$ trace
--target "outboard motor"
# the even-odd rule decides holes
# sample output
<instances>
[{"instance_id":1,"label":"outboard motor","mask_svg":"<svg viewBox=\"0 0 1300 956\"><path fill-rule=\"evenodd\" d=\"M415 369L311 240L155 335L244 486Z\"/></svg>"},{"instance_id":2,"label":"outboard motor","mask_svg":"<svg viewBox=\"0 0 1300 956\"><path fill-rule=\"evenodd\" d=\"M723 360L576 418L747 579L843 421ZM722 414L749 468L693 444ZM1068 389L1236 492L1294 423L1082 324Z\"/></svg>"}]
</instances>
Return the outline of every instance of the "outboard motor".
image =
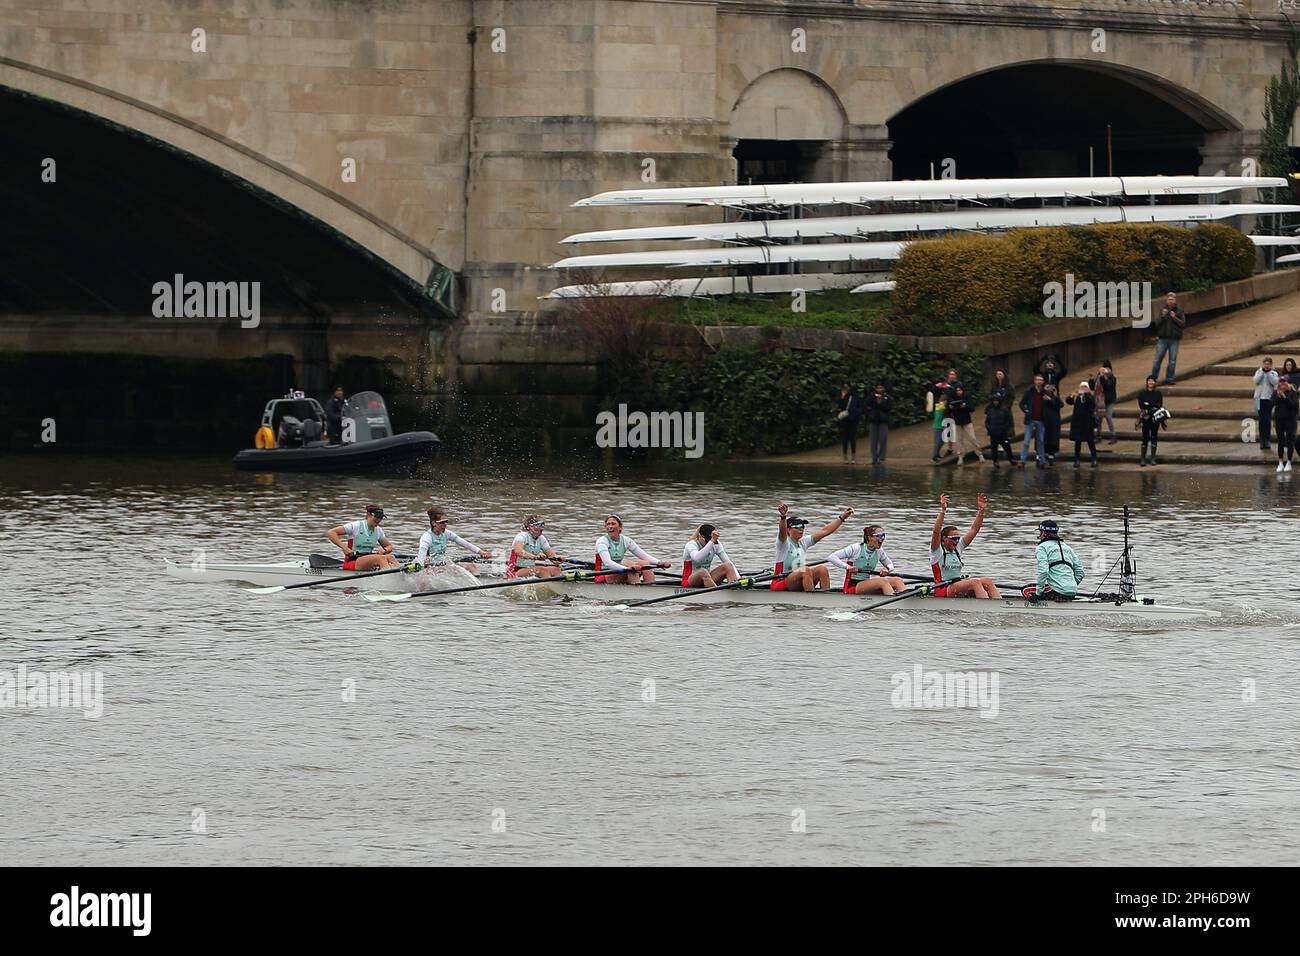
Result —
<instances>
[{"instance_id":1,"label":"outboard motor","mask_svg":"<svg viewBox=\"0 0 1300 956\"><path fill-rule=\"evenodd\" d=\"M301 425L301 436L303 444L305 445L320 441L322 436L322 428L320 422L313 418L304 419Z\"/></svg>"},{"instance_id":2,"label":"outboard motor","mask_svg":"<svg viewBox=\"0 0 1300 956\"><path fill-rule=\"evenodd\" d=\"M282 419L279 427L278 446L282 448L299 447L303 444L303 435L302 422L294 416L285 415Z\"/></svg>"}]
</instances>

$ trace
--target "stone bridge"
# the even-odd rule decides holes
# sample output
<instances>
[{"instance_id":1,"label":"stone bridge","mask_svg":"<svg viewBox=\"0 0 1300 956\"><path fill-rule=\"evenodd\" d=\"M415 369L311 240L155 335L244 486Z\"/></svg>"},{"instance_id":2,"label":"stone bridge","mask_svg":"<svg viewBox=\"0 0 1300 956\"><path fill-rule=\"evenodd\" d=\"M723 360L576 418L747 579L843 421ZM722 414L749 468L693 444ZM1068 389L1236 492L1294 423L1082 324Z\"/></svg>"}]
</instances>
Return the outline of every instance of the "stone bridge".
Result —
<instances>
[{"instance_id":1,"label":"stone bridge","mask_svg":"<svg viewBox=\"0 0 1300 956\"><path fill-rule=\"evenodd\" d=\"M562 254L556 240L571 232L630 224L630 212L569 209L582 195L652 181L667 185L773 180L923 178L950 167L960 176L1240 171L1258 158L1266 84L1279 71L1292 30L1290 0L1089 0L1067 3L834 0L335 0L0 0L0 146L4 152L0 352L92 351L237 360L285 352L295 359L294 382L317 390L351 357L379 359L418 396L479 393L485 408L502 395L512 366L533 362L574 363L572 382L589 383L589 360L541 335L532 323L536 297L558 282L544 266ZM230 320L158 318L151 309L153 284L176 276L262 282L264 321L250 330Z\"/></svg>"}]
</instances>

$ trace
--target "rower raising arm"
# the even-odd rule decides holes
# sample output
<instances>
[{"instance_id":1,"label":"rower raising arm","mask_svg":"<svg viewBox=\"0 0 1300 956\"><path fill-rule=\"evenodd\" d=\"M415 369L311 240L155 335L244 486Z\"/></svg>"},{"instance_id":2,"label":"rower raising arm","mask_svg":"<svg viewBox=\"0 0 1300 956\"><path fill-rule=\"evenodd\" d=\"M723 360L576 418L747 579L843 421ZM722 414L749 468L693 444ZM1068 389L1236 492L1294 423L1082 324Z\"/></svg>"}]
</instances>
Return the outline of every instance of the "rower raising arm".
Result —
<instances>
[{"instance_id":1,"label":"rower raising arm","mask_svg":"<svg viewBox=\"0 0 1300 956\"><path fill-rule=\"evenodd\" d=\"M967 577L964 570L964 552L975 539L982 527L988 500L982 492L978 497L978 511L969 529L964 535L959 535L957 526L945 523L950 497L945 494L940 496L940 509L933 527L930 551L930 564L936 583L951 582L936 589L935 596L951 597L1000 598L1000 593L992 579L987 577Z\"/></svg>"},{"instance_id":2,"label":"rower raising arm","mask_svg":"<svg viewBox=\"0 0 1300 956\"><path fill-rule=\"evenodd\" d=\"M853 508L845 508L840 515L817 531L805 537L806 520L789 515L789 505L781 501L778 507L779 520L775 572L779 576L769 587L774 591L789 590L794 591L824 589L829 589L829 570L823 565L807 568L806 551L809 545L817 542L838 530L853 513Z\"/></svg>"}]
</instances>

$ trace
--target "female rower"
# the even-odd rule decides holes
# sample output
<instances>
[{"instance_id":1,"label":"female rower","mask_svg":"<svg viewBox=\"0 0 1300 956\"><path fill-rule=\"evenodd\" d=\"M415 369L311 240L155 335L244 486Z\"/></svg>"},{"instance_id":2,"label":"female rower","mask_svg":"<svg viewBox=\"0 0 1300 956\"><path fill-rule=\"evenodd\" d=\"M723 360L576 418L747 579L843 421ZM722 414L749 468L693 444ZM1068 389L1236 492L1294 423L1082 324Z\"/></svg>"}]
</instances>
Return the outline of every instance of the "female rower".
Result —
<instances>
[{"instance_id":1,"label":"female rower","mask_svg":"<svg viewBox=\"0 0 1300 956\"><path fill-rule=\"evenodd\" d=\"M977 515L965 535L960 535L956 526L944 524L950 497L945 494L940 497L941 508L934 525L930 546L930 558L932 571L936 582L950 581L951 583L934 591L935 596L950 597L1001 598L1000 593L992 579L987 577L975 578L965 577L963 557L965 549L972 543L981 529L987 504L986 494L981 493L977 496L978 506Z\"/></svg>"},{"instance_id":2,"label":"female rower","mask_svg":"<svg viewBox=\"0 0 1300 956\"><path fill-rule=\"evenodd\" d=\"M597 539L596 546L595 571L618 572L598 575L594 580L600 583L650 584L654 582L653 568L667 568L669 563L655 558L639 547L634 540L622 533L623 523L618 515L609 515L605 521L606 534ZM625 560L628 553L633 554L634 560Z\"/></svg>"},{"instance_id":3,"label":"female rower","mask_svg":"<svg viewBox=\"0 0 1300 956\"><path fill-rule=\"evenodd\" d=\"M523 523L523 530L515 536L507 566L506 577L526 577L535 576L543 578L554 577L561 574L561 569L554 565L539 564L541 560L563 561L563 557L556 552L544 534L545 522L541 516L533 514L526 517Z\"/></svg>"},{"instance_id":4,"label":"female rower","mask_svg":"<svg viewBox=\"0 0 1300 956\"><path fill-rule=\"evenodd\" d=\"M366 504L365 509L366 519L346 523L328 530L328 539L345 554L343 570L364 571L399 567L399 563L392 553L392 547L380 525L384 518L384 508L374 504ZM347 542L342 540L347 535Z\"/></svg>"},{"instance_id":5,"label":"female rower","mask_svg":"<svg viewBox=\"0 0 1300 956\"><path fill-rule=\"evenodd\" d=\"M807 520L789 515L789 506L783 502L778 505L779 521L775 574L784 576L773 581L770 590L812 591L819 587L824 590L830 589L829 572L825 565L806 567L806 549L839 529L854 512L852 508L847 508L836 518L809 536L805 536Z\"/></svg>"},{"instance_id":6,"label":"female rower","mask_svg":"<svg viewBox=\"0 0 1300 956\"><path fill-rule=\"evenodd\" d=\"M423 566L447 564L446 552L448 544L454 544L484 560L492 558L492 553L477 546L459 536L447 528L449 516L445 510L436 506L426 509L431 528L420 538L417 562ZM462 565L465 571L472 575L478 575L477 566L469 562Z\"/></svg>"},{"instance_id":7,"label":"female rower","mask_svg":"<svg viewBox=\"0 0 1300 956\"><path fill-rule=\"evenodd\" d=\"M894 575L894 564L882 547L886 534L882 526L873 524L864 527L862 543L847 546L828 556L828 562L845 571L844 593L891 595L903 592L906 586L903 579Z\"/></svg>"},{"instance_id":8,"label":"female rower","mask_svg":"<svg viewBox=\"0 0 1300 956\"><path fill-rule=\"evenodd\" d=\"M731 583L739 580L739 575L721 543L717 529L713 525L705 523L700 526L685 545L682 561L681 587L712 587L725 582Z\"/></svg>"}]
</instances>

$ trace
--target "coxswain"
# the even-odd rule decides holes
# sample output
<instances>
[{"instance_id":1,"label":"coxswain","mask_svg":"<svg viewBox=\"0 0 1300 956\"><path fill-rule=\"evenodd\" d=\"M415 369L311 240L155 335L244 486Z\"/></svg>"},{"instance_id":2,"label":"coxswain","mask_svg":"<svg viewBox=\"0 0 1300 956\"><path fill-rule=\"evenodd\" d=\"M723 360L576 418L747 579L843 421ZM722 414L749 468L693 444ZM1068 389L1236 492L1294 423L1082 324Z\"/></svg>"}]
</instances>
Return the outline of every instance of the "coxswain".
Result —
<instances>
[{"instance_id":1,"label":"coxswain","mask_svg":"<svg viewBox=\"0 0 1300 956\"><path fill-rule=\"evenodd\" d=\"M825 590L830 588L829 571L824 564L807 567L806 549L838 530L853 513L853 508L845 508L841 514L816 532L806 536L807 520L789 515L789 506L783 502L778 505L779 518L778 535L774 573L781 576L772 582L770 589L774 591L810 591L819 588Z\"/></svg>"},{"instance_id":2,"label":"coxswain","mask_svg":"<svg viewBox=\"0 0 1300 956\"><path fill-rule=\"evenodd\" d=\"M978 510L970 528L964 535L959 534L957 526L944 524L950 497L944 493L940 498L940 509L933 528L930 546L930 564L936 583L951 582L934 590L935 596L950 597L1001 598L1000 592L990 577L966 577L964 570L964 553L977 536L982 526L987 505L987 496L981 492L977 497Z\"/></svg>"},{"instance_id":3,"label":"coxswain","mask_svg":"<svg viewBox=\"0 0 1300 956\"><path fill-rule=\"evenodd\" d=\"M667 568L670 563L655 558L639 547L633 539L622 533L623 525L622 519L616 515L609 515L605 521L606 533L597 539L595 546L595 571L604 572L593 579L600 583L652 584L654 580L653 568ZM627 559L628 554L632 554L632 560Z\"/></svg>"},{"instance_id":4,"label":"coxswain","mask_svg":"<svg viewBox=\"0 0 1300 956\"><path fill-rule=\"evenodd\" d=\"M523 530L515 536L507 565L506 577L525 577L536 576L542 578L556 577L562 573L558 566L538 563L547 559L557 562L563 561L563 557L557 553L545 536L545 522L541 516L532 513L523 520Z\"/></svg>"},{"instance_id":5,"label":"coxswain","mask_svg":"<svg viewBox=\"0 0 1300 956\"><path fill-rule=\"evenodd\" d=\"M739 580L739 576L720 539L719 533L715 526L707 523L700 525L685 545L682 560L681 587L713 587L725 582L732 583Z\"/></svg>"},{"instance_id":6,"label":"coxswain","mask_svg":"<svg viewBox=\"0 0 1300 956\"><path fill-rule=\"evenodd\" d=\"M1029 600L1069 601L1074 599L1079 585L1085 577L1085 572L1077 555L1071 547L1060 539L1058 526L1055 521L1045 520L1038 525L1039 543L1035 551L1037 574L1036 586L1026 587L1023 591L1024 597Z\"/></svg>"},{"instance_id":7,"label":"coxswain","mask_svg":"<svg viewBox=\"0 0 1300 956\"><path fill-rule=\"evenodd\" d=\"M449 544L453 544L485 560L492 558L492 553L466 540L448 529L449 515L444 509L435 506L427 509L430 527L421 537L416 561L420 566L443 565L448 563L446 552ZM472 563L463 563L462 568L471 575L478 575L478 568Z\"/></svg>"},{"instance_id":8,"label":"coxswain","mask_svg":"<svg viewBox=\"0 0 1300 956\"><path fill-rule=\"evenodd\" d=\"M380 525L385 517L383 507L373 504L366 504L365 519L346 523L328 530L328 539L344 553L343 570L364 571L399 567L399 561L392 555L393 548Z\"/></svg>"},{"instance_id":9,"label":"coxswain","mask_svg":"<svg viewBox=\"0 0 1300 956\"><path fill-rule=\"evenodd\" d=\"M831 564L845 571L844 593L890 595L900 593L905 589L906 585L903 579L894 575L894 564L885 551L883 546L886 533L882 525L872 524L863 528L863 539L861 543L849 545L829 555L828 560Z\"/></svg>"}]
</instances>

